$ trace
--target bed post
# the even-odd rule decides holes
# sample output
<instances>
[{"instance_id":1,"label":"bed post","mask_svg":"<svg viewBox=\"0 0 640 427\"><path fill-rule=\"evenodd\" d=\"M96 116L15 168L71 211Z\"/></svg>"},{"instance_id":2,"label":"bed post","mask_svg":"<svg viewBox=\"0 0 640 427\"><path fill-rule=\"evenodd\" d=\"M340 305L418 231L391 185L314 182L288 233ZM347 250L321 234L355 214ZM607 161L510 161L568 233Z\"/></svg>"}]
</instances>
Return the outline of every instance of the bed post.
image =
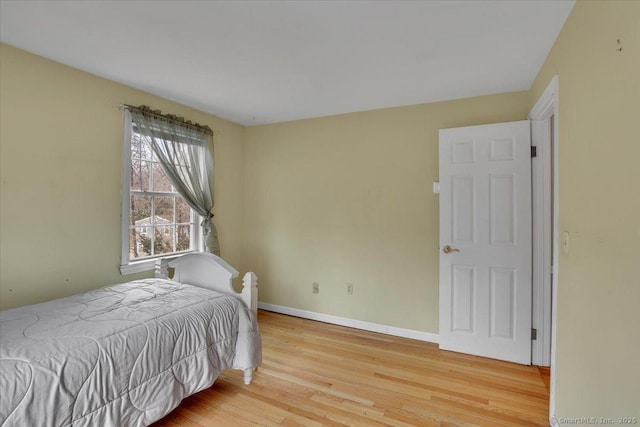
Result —
<instances>
[{"instance_id":1,"label":"bed post","mask_svg":"<svg viewBox=\"0 0 640 427\"><path fill-rule=\"evenodd\" d=\"M258 297L257 280L257 276L252 272L247 272L243 278L243 288L241 294L242 299L246 304L253 314L257 320L257 305Z\"/></svg>"},{"instance_id":2,"label":"bed post","mask_svg":"<svg viewBox=\"0 0 640 427\"><path fill-rule=\"evenodd\" d=\"M169 260L167 259L157 259L155 264L154 273L154 277L157 278L168 279L169 277Z\"/></svg>"},{"instance_id":3,"label":"bed post","mask_svg":"<svg viewBox=\"0 0 640 427\"><path fill-rule=\"evenodd\" d=\"M258 299L257 278L256 274L252 272L247 272L243 278L243 288L241 294L241 298L251 311L256 322L257 322L257 303ZM251 368L243 370L243 379L245 384L249 385L252 380L254 369Z\"/></svg>"}]
</instances>

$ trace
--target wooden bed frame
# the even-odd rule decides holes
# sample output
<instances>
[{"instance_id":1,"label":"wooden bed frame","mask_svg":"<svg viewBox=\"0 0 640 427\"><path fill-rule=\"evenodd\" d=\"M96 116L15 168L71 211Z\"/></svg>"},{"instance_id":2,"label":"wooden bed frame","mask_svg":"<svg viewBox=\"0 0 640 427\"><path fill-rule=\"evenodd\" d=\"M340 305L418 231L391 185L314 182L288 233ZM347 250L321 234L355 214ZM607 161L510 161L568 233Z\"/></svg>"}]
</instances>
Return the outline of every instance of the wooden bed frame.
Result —
<instances>
[{"instance_id":1,"label":"wooden bed frame","mask_svg":"<svg viewBox=\"0 0 640 427\"><path fill-rule=\"evenodd\" d=\"M239 272L220 257L210 253L198 252L196 253L189 253L173 259L161 259L156 261L155 272L155 278L170 279L179 282L235 296L243 301L257 320L257 276L252 272L247 272L243 278L243 288L240 293L236 292L232 284L232 279L238 277ZM250 384L253 376L253 369L244 369L244 384ZM170 269L173 269L173 274L170 278Z\"/></svg>"}]
</instances>

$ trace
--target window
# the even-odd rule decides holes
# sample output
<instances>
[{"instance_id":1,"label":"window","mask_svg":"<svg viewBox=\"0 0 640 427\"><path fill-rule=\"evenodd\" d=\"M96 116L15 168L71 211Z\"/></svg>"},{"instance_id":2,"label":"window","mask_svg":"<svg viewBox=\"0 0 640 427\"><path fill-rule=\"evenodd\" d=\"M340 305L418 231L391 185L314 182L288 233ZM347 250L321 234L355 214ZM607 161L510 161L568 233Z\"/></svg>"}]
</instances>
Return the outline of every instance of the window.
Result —
<instances>
[{"instance_id":1,"label":"window","mask_svg":"<svg viewBox=\"0 0 640 427\"><path fill-rule=\"evenodd\" d=\"M146 138L138 133L129 113L125 111L125 133L123 166L122 235L123 240L122 251L121 273L125 274L152 269L157 258L201 249L202 235L199 217L176 191L165 174Z\"/></svg>"}]
</instances>

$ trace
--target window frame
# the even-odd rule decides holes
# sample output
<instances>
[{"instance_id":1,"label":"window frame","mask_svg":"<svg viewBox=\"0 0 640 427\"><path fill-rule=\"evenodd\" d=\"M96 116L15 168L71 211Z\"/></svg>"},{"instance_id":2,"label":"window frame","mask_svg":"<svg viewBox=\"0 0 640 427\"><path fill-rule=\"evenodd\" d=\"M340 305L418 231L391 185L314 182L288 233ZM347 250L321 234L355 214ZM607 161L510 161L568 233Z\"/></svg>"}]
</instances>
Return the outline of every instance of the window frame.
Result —
<instances>
[{"instance_id":1,"label":"window frame","mask_svg":"<svg viewBox=\"0 0 640 427\"><path fill-rule=\"evenodd\" d=\"M191 250L182 251L162 254L143 258L139 260L129 260L130 226L131 166L131 140L133 129L133 125L131 115L127 109L124 109L123 162L122 160L121 199L121 262L119 268L121 274L124 275L153 270L158 259L172 259L183 254L193 252L203 251L203 245L204 241L202 233L202 229L199 225L202 220L201 216L191 209L191 222L195 225L191 228L190 239ZM173 196L174 192L168 192L146 191L142 194L150 196ZM152 210L152 215L156 213Z\"/></svg>"}]
</instances>

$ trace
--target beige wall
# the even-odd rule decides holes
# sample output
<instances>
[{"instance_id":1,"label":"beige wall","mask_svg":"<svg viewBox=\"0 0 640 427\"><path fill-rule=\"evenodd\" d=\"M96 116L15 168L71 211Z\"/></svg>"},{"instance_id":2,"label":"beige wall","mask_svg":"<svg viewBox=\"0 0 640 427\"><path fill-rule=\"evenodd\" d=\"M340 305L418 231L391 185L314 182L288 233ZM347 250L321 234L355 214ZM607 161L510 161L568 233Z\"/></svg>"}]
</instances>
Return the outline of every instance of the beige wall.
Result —
<instances>
[{"instance_id":1,"label":"beige wall","mask_svg":"<svg viewBox=\"0 0 640 427\"><path fill-rule=\"evenodd\" d=\"M431 193L431 182L437 180L437 130L443 128L523 119L555 73L559 75L560 111L560 228L570 233L570 252L559 259L556 413L558 417L606 417L639 416L640 294L640 133L635 125L640 115L640 2L580 2L576 5L530 91L245 128L170 102L3 45L0 49L0 102L1 214L0 295L2 308L40 301L128 279L118 274L120 239L120 180L122 129L121 103L146 104L211 125L216 131L216 216L224 257L241 270L247 265L260 275L261 301L423 331L438 332L438 198ZM354 283L354 296L346 296L346 282ZM312 295L311 283L320 282L320 295ZM618 53L617 38L624 49Z\"/></svg>"},{"instance_id":2,"label":"beige wall","mask_svg":"<svg viewBox=\"0 0 640 427\"><path fill-rule=\"evenodd\" d=\"M242 269L242 247L243 127L151 95L42 58L3 44L0 48L0 166L1 178L0 221L0 305L3 309L71 294L145 275L121 276L119 272L120 252L121 161L123 138L123 117L119 104L145 104L208 125L213 129L217 168L215 173L216 221L220 236L223 255L234 266Z\"/></svg>"},{"instance_id":3,"label":"beige wall","mask_svg":"<svg viewBox=\"0 0 640 427\"><path fill-rule=\"evenodd\" d=\"M245 164L245 261L258 275L260 282L260 299L265 302L393 326L438 333L438 197L432 193L432 182L438 180L438 129L525 119L527 112L527 92L518 92L463 100L371 111L247 128ZM354 283L354 296L346 295L346 283ZM312 294L312 282L320 282L320 294Z\"/></svg>"},{"instance_id":4,"label":"beige wall","mask_svg":"<svg viewBox=\"0 0 640 427\"><path fill-rule=\"evenodd\" d=\"M529 106L533 105L555 73L559 76L559 118L560 230L570 232L570 252L559 256L556 413L558 417L607 417L640 416L640 181L640 131L637 126L640 115L640 2L605 1L595 2L579 1L574 8L530 91ZM618 52L617 38L621 40L622 51Z\"/></svg>"}]
</instances>

